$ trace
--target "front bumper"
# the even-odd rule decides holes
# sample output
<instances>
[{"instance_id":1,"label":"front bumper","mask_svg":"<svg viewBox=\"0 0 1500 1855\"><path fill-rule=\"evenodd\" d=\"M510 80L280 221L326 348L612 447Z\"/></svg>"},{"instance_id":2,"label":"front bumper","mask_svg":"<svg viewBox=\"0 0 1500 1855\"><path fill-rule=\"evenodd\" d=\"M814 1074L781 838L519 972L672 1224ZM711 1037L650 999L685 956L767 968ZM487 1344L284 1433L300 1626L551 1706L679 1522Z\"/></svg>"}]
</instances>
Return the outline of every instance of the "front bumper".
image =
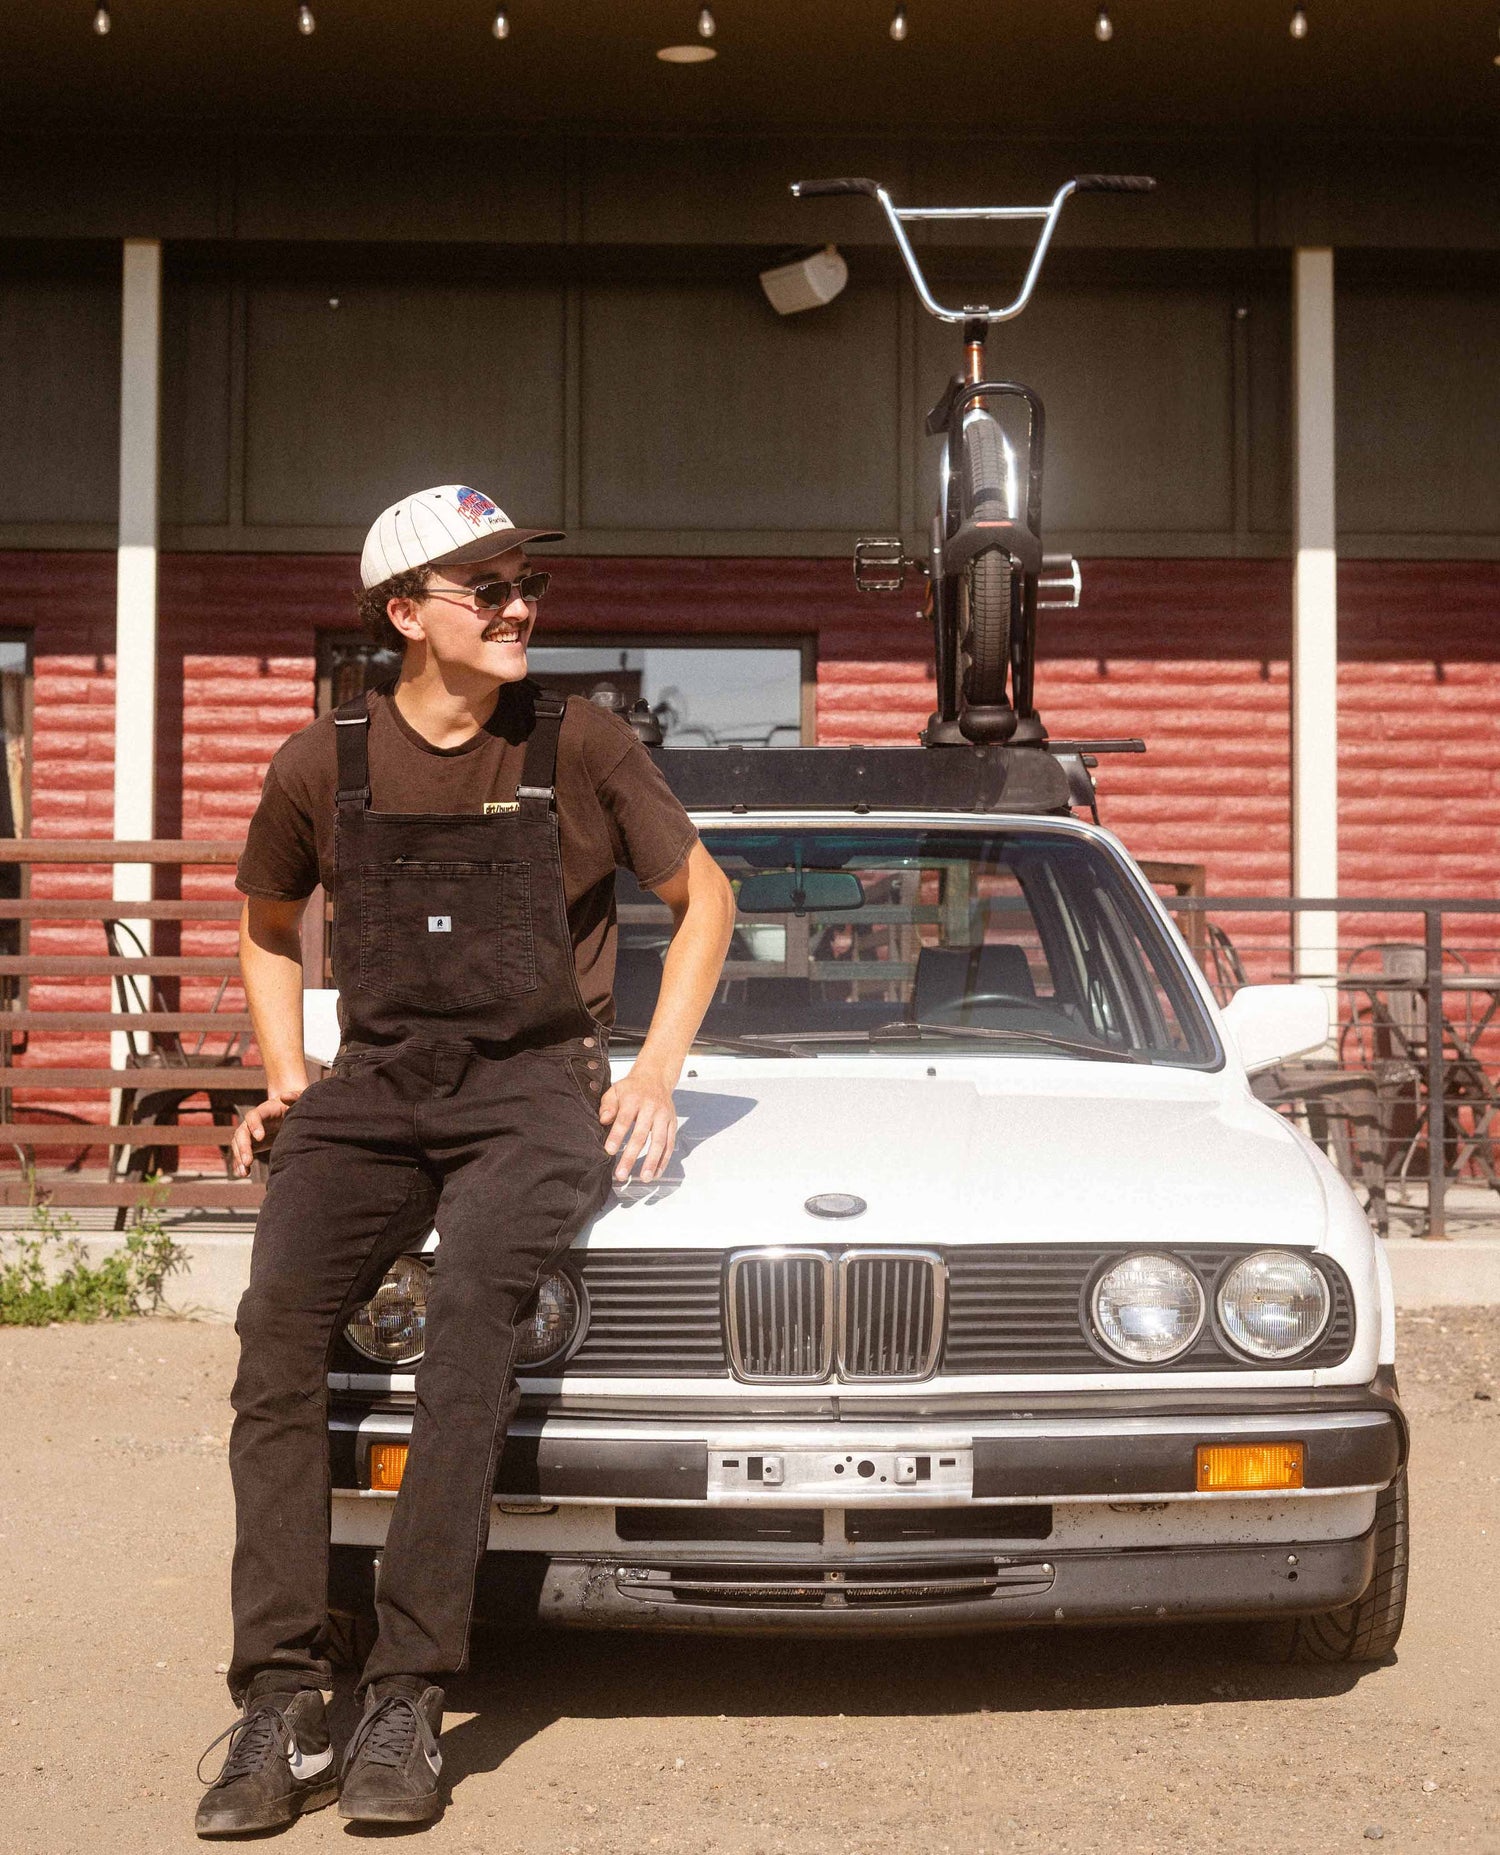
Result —
<instances>
[{"instance_id":1,"label":"front bumper","mask_svg":"<svg viewBox=\"0 0 1500 1855\"><path fill-rule=\"evenodd\" d=\"M965 1421L803 1422L522 1416L503 1454L475 1614L499 1621L605 1627L830 1634L960 1630L1040 1623L1152 1621L1322 1611L1353 1601L1372 1579L1375 1495L1397 1475L1406 1456L1406 1431L1392 1387L1326 1397L1307 1391L1260 1409L1058 1408ZM335 1606L352 1608L365 1599L394 1498L368 1492L369 1447L408 1435L407 1412L343 1410L333 1420ZM1288 1440L1304 1444L1304 1487L1264 1494L1197 1492L1198 1444Z\"/></svg>"},{"instance_id":2,"label":"front bumper","mask_svg":"<svg viewBox=\"0 0 1500 1855\"><path fill-rule=\"evenodd\" d=\"M1089 1624L1247 1618L1325 1610L1354 1601L1375 1575L1373 1529L1354 1539L1279 1547L1076 1553L1026 1558L946 1558L863 1566L709 1562L654 1566L631 1560L547 1560L527 1570L492 1554L481 1572L475 1614L499 1622L753 1634L873 1635L950 1633L1041 1624Z\"/></svg>"}]
</instances>

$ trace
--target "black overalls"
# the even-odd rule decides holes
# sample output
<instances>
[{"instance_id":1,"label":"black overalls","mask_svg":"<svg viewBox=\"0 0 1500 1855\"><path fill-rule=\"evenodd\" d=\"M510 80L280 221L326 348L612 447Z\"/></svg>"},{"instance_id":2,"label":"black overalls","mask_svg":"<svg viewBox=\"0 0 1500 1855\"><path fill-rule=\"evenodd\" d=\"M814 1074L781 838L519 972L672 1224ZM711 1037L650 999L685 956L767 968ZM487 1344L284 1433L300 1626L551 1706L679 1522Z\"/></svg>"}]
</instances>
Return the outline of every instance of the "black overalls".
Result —
<instances>
[{"instance_id":1,"label":"black overalls","mask_svg":"<svg viewBox=\"0 0 1500 1855\"><path fill-rule=\"evenodd\" d=\"M496 1462L515 1403L513 1322L518 1308L608 1195L610 1168L597 1106L608 1081L603 1031L581 1000L566 912L553 786L563 702L539 695L514 807L491 815L402 815L370 811L367 706L363 698L336 713L339 775L333 885L335 977L340 987L344 1042L333 1070L292 1105L274 1145L247 1290L237 1312L241 1349L230 1456L237 1511L230 1691L238 1702L257 1672L279 1668L307 1686L330 1680L318 1643L326 1620L329 1493L325 1384L330 1350L344 1323L397 1257L419 1245L435 1221L441 1239L429 1295L426 1353L418 1367L411 1453L384 1547L377 1600L379 1635L362 1683L390 1674L439 1676L465 1666L476 1565L485 1550Z\"/></svg>"}]
</instances>

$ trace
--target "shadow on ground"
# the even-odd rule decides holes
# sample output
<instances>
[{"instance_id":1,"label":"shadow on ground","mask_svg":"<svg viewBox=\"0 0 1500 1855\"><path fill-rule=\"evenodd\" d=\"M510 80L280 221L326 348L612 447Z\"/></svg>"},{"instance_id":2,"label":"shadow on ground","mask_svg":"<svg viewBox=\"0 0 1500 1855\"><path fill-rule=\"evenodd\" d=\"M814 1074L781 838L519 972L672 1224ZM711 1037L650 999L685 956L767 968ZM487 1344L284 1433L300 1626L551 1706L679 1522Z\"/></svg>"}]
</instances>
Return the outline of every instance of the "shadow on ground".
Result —
<instances>
[{"instance_id":1,"label":"shadow on ground","mask_svg":"<svg viewBox=\"0 0 1500 1855\"><path fill-rule=\"evenodd\" d=\"M559 1719L659 1716L716 1718L921 1716L1234 1704L1249 1700L1316 1701L1351 1690L1367 1668L1269 1665L1244 1660L1245 1642L1229 1625L1133 1629L1019 1632L980 1636L840 1642L579 1632L476 1632L470 1671L446 1684L448 1709L474 1715L444 1733L445 1778L451 1783L499 1768L515 1750ZM335 1737L353 1730L353 1696L346 1681L335 1704Z\"/></svg>"}]
</instances>

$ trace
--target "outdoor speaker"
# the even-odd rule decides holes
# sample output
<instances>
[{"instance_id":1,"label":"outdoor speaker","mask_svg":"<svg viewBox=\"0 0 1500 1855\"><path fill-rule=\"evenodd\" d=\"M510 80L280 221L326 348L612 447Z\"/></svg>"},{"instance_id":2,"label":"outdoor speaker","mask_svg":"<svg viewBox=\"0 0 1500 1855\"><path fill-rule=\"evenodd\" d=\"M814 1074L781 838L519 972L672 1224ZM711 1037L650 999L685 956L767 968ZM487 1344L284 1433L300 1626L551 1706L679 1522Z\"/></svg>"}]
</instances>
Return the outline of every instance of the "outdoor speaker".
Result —
<instances>
[{"instance_id":1,"label":"outdoor speaker","mask_svg":"<svg viewBox=\"0 0 1500 1855\"><path fill-rule=\"evenodd\" d=\"M826 305L843 290L848 280L847 265L836 247L831 244L805 258L760 272L760 282L772 306L779 314L788 315Z\"/></svg>"}]
</instances>

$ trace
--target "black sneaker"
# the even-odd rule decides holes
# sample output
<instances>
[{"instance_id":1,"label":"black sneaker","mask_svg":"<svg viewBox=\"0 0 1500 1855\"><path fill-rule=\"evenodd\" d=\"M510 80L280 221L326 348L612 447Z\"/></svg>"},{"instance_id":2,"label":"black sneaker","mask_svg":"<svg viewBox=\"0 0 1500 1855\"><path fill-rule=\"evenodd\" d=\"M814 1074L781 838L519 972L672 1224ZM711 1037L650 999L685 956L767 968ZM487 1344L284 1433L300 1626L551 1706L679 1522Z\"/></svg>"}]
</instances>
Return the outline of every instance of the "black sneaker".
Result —
<instances>
[{"instance_id":1,"label":"black sneaker","mask_svg":"<svg viewBox=\"0 0 1500 1855\"><path fill-rule=\"evenodd\" d=\"M338 1796L339 1786L322 1693L316 1689L256 1694L253 1688L241 1717L205 1749L204 1756L225 1738L231 1739L222 1770L204 1794L196 1813L195 1828L200 1837L239 1835L284 1826L306 1810L326 1806Z\"/></svg>"},{"instance_id":2,"label":"black sneaker","mask_svg":"<svg viewBox=\"0 0 1500 1855\"><path fill-rule=\"evenodd\" d=\"M367 1694L364 1714L346 1751L342 1771L340 1815L358 1822L424 1822L437 1815L440 1808L438 1781L443 1761L436 1742L442 1725L444 1691L415 1677L394 1677L381 1682Z\"/></svg>"}]
</instances>

